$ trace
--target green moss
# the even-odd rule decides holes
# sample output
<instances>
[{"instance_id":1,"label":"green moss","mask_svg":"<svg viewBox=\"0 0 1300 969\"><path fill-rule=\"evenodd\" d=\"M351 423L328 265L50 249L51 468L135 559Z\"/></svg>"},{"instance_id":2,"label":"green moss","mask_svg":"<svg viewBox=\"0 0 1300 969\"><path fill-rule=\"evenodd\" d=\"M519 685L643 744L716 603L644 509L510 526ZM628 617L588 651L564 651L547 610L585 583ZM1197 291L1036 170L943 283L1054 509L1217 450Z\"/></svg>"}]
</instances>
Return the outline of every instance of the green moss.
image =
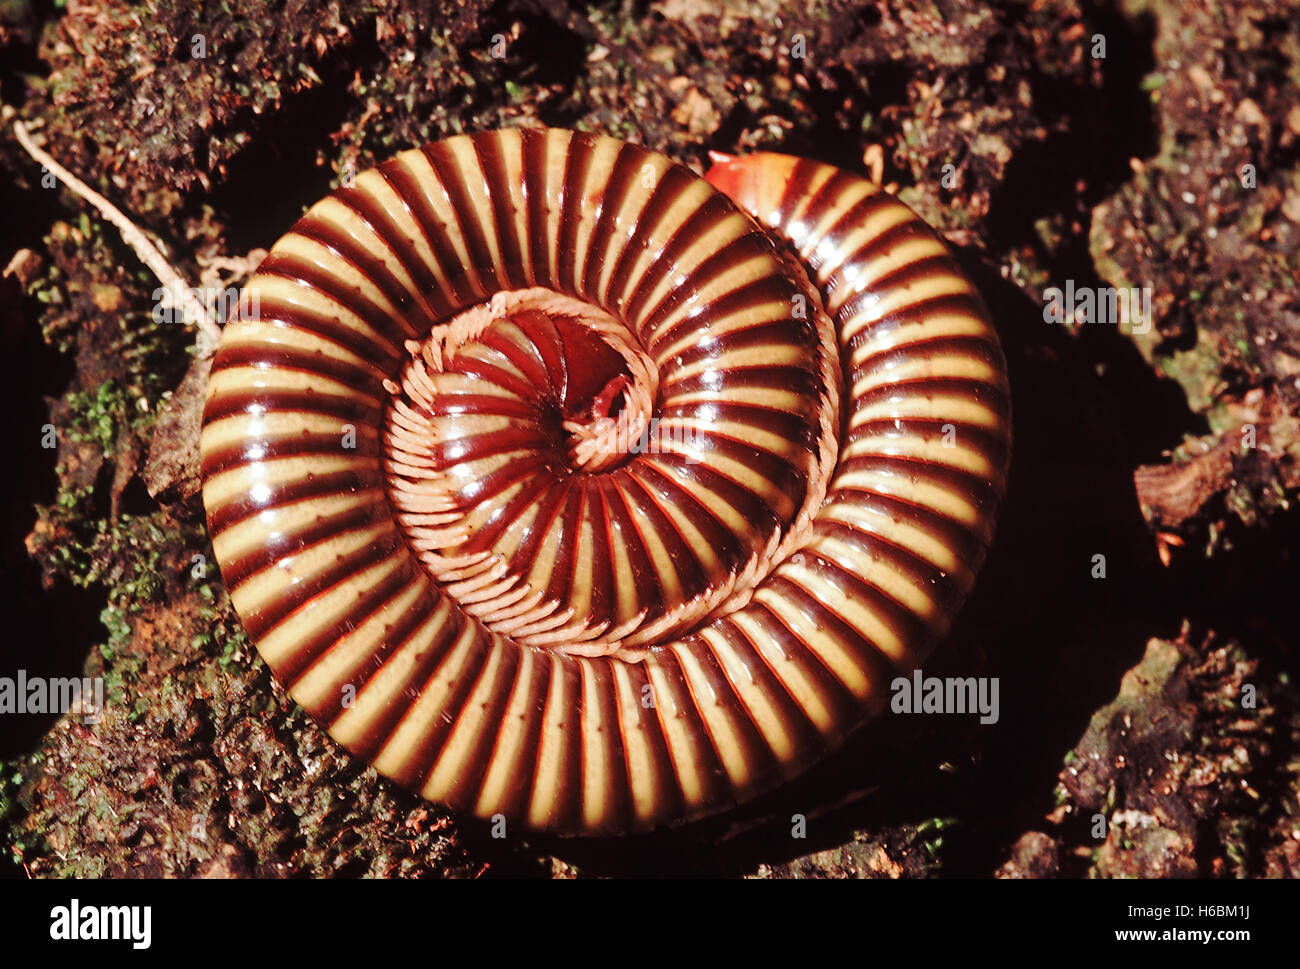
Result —
<instances>
[{"instance_id":1,"label":"green moss","mask_svg":"<svg viewBox=\"0 0 1300 969\"><path fill-rule=\"evenodd\" d=\"M18 796L23 780L22 766L20 762L0 760L0 831L6 830L10 821L18 816ZM11 846L17 855L21 856L21 842Z\"/></svg>"},{"instance_id":2,"label":"green moss","mask_svg":"<svg viewBox=\"0 0 1300 969\"><path fill-rule=\"evenodd\" d=\"M73 416L66 430L74 441L95 443L106 453L110 452L120 430L130 424L133 416L130 411L131 400L114 379L108 379L93 391L70 393L67 398Z\"/></svg>"},{"instance_id":3,"label":"green moss","mask_svg":"<svg viewBox=\"0 0 1300 969\"><path fill-rule=\"evenodd\" d=\"M220 648L219 662L223 669L228 669L244 661L255 654L243 626L237 622L232 622L223 625L216 641Z\"/></svg>"},{"instance_id":4,"label":"green moss","mask_svg":"<svg viewBox=\"0 0 1300 969\"><path fill-rule=\"evenodd\" d=\"M951 829L961 823L957 817L933 817L918 824L915 829L913 840L924 852L927 863L928 874L938 874L942 867L941 851L944 845L944 832Z\"/></svg>"}]
</instances>

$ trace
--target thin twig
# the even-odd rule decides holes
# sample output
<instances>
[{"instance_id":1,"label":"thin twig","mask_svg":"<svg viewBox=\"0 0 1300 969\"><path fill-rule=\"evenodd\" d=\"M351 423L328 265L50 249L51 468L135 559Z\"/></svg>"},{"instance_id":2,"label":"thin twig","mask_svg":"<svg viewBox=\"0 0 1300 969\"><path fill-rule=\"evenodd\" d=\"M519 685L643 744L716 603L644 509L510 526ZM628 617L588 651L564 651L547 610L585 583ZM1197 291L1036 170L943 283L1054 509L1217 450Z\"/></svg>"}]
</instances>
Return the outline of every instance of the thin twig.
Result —
<instances>
[{"instance_id":1,"label":"thin twig","mask_svg":"<svg viewBox=\"0 0 1300 969\"><path fill-rule=\"evenodd\" d=\"M196 292L167 260L158 248L139 227L102 195L87 185L36 144L21 121L15 119L12 126L17 140L24 150L77 196L83 199L119 230L122 238L163 285L165 294L164 299L181 309L183 321L197 325L199 333L196 350L201 357L212 353L220 339L221 329L206 309Z\"/></svg>"}]
</instances>

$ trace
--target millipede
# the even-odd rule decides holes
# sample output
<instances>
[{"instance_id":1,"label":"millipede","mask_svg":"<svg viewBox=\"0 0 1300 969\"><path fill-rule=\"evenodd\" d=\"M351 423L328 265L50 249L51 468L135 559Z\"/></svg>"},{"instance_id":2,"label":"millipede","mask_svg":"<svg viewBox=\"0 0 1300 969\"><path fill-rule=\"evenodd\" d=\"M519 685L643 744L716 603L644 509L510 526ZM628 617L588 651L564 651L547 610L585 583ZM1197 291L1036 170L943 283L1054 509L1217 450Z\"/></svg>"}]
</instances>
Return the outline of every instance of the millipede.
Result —
<instances>
[{"instance_id":1,"label":"millipede","mask_svg":"<svg viewBox=\"0 0 1300 969\"><path fill-rule=\"evenodd\" d=\"M396 155L311 207L271 249L226 325L212 367L201 438L203 496L215 555L235 610L277 680L337 741L391 779L452 810L563 834L614 834L682 823L729 808L795 776L886 707L890 681L915 669L950 629L991 543L1010 453L1010 409L1004 357L984 303L940 238L902 202L870 180L825 164L774 154L716 155L706 177L645 148L600 135L523 127L456 136Z\"/></svg>"}]
</instances>

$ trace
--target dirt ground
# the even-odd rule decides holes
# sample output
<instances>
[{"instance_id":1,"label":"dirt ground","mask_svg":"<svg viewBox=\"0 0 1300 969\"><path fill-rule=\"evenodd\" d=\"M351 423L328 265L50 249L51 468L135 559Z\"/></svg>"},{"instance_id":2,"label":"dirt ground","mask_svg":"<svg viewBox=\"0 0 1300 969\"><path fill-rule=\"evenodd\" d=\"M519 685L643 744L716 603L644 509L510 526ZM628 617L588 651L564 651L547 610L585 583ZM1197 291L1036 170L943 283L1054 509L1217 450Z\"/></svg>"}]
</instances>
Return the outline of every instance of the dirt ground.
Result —
<instances>
[{"instance_id":1,"label":"dirt ground","mask_svg":"<svg viewBox=\"0 0 1300 969\"><path fill-rule=\"evenodd\" d=\"M455 0L433 15L404 0L317 4L3 0L0 4L0 212L0 344L9 372L1 385L11 449L0 560L5 600L0 675L104 676L109 700L97 724L55 715L0 718L0 867L17 876L534 875L544 877L662 873L758 877L1111 876L1293 877L1300 874L1300 648L1295 611L1300 563L1300 3L1262 0L939 2L881 0L580 2ZM57 160L130 214L190 282L237 282L303 209L348 176L402 149L457 132L540 122L635 140L702 170L708 150L775 149L862 170L871 145L883 148L885 181L951 242L991 307L1009 358L1017 433L1012 479L998 540L965 613L926 671L1000 677L1001 719L989 726L969 718L889 717L803 779L740 811L677 831L622 840L494 839L487 825L442 814L347 756L274 685L232 612L215 568L189 463L202 374L190 369L195 333L156 308L157 279L85 203L47 178L12 136L16 116ZM1146 326L1091 318L1049 320L1054 290L1146 290ZM791 815L807 817L806 837L792 837Z\"/></svg>"}]
</instances>

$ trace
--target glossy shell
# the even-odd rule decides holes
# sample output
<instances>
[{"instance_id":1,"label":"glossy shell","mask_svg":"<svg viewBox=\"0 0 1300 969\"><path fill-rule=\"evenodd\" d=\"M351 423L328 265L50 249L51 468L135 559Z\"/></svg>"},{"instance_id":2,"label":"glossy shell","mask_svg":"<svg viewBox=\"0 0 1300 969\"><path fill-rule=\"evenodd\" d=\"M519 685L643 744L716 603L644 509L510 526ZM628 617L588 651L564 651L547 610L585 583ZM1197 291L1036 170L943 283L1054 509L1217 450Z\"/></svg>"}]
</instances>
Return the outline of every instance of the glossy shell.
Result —
<instances>
[{"instance_id":1,"label":"glossy shell","mask_svg":"<svg viewBox=\"0 0 1300 969\"><path fill-rule=\"evenodd\" d=\"M315 205L271 250L227 326L214 363L202 431L203 492L215 552L237 613L278 680L340 742L396 781L456 810L565 833L612 833L678 822L723 809L797 773L884 706L893 676L910 674L944 633L971 586L991 537L1009 454L1009 411L1002 354L980 299L935 235L906 207L868 181L823 165L773 155L719 160L707 181L658 154L608 138L555 130L507 130L453 138L401 154Z\"/></svg>"}]
</instances>

